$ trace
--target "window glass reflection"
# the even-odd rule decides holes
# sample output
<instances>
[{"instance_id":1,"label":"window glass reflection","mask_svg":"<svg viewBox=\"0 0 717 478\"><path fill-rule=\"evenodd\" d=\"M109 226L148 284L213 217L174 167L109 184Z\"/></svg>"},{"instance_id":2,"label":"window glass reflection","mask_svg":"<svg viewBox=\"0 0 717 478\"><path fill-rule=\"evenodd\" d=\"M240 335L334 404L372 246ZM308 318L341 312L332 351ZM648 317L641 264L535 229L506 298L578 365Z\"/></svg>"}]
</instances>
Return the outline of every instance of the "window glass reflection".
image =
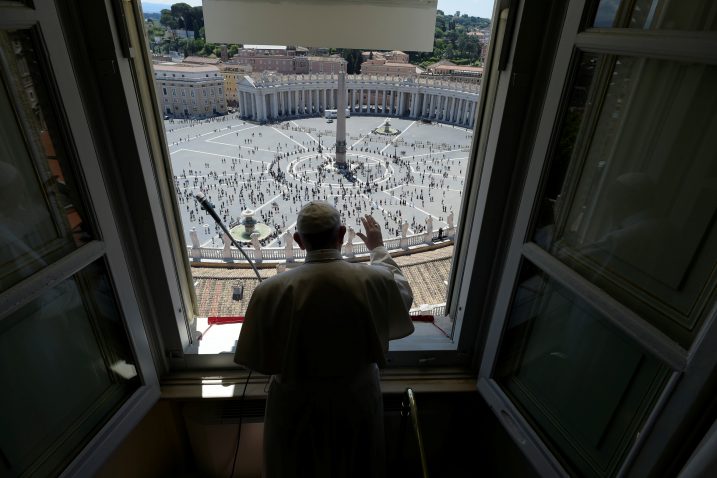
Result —
<instances>
[{"instance_id":1,"label":"window glass reflection","mask_svg":"<svg viewBox=\"0 0 717 478\"><path fill-rule=\"evenodd\" d=\"M713 153L717 147L717 89L717 67L629 57L585 55L581 61L570 105L565 114L560 138L553 157L533 240L656 325L685 347L690 344L715 290L714 270L717 263L717 164Z\"/></svg>"},{"instance_id":2,"label":"window glass reflection","mask_svg":"<svg viewBox=\"0 0 717 478\"><path fill-rule=\"evenodd\" d=\"M593 24L597 28L624 28L678 30L707 31L717 31L717 5L711 0L680 1L670 0L601 0L598 7Z\"/></svg>"},{"instance_id":3,"label":"window glass reflection","mask_svg":"<svg viewBox=\"0 0 717 478\"><path fill-rule=\"evenodd\" d=\"M108 276L101 262L89 266L80 273L43 293L39 297L0 321L0 378L7 393L0 394L0 448L12 476L19 476L32 466L34 476L54 476L74 453L139 385L138 372Z\"/></svg>"},{"instance_id":4,"label":"window glass reflection","mask_svg":"<svg viewBox=\"0 0 717 478\"><path fill-rule=\"evenodd\" d=\"M591 307L550 279L527 261L523 267L500 352L495 377L563 461L572 476L613 476L669 376L669 369L654 358L643 353L640 348L617 331Z\"/></svg>"},{"instance_id":5,"label":"window glass reflection","mask_svg":"<svg viewBox=\"0 0 717 478\"><path fill-rule=\"evenodd\" d=\"M67 165L67 157L58 138L60 131L47 98L40 65L30 30L0 31L0 133L0 293L11 286L90 240L73 177Z\"/></svg>"}]
</instances>

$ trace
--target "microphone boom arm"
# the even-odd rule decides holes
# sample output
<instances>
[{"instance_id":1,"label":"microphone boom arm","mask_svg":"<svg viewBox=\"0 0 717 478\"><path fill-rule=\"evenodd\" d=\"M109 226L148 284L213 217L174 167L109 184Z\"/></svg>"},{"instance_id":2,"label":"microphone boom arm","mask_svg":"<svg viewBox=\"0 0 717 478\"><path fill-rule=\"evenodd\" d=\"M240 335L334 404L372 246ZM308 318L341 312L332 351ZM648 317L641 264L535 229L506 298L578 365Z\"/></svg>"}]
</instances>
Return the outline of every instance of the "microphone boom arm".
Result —
<instances>
[{"instance_id":1,"label":"microphone boom arm","mask_svg":"<svg viewBox=\"0 0 717 478\"><path fill-rule=\"evenodd\" d=\"M254 263L234 238L224 224L216 212L213 206L202 192L195 193L196 200L200 203L201 207L210 214L215 221L230 240L233 245L237 248L251 266L260 283L263 280Z\"/></svg>"}]
</instances>

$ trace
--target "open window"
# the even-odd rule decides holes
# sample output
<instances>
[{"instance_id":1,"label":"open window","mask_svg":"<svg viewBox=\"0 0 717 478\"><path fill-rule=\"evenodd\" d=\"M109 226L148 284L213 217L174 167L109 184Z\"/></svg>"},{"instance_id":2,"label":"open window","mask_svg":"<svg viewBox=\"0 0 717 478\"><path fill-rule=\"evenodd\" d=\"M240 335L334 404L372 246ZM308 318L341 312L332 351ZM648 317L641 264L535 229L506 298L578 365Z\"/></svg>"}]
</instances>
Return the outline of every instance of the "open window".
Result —
<instances>
[{"instance_id":1,"label":"open window","mask_svg":"<svg viewBox=\"0 0 717 478\"><path fill-rule=\"evenodd\" d=\"M417 334L391 344L393 364L465 364L474 340L470 338L460 347L461 323L456 286L465 263L456 252L467 239L462 225L478 184L474 136L483 71L490 33L488 21L435 11L435 4L389 2L383 6L345 2L301 4L301 16L311 7L345 18L349 12L378 19L370 24L352 28L348 37L331 29L303 29L301 19L287 14L296 4L281 4L280 18L271 13L278 6L253 2L206 2L203 21L208 41L244 41L252 29L256 45L216 45L217 58L188 56L181 60L167 49L166 35L191 36L187 31L145 23L151 56L143 59L152 72L154 101L163 120L166 149L163 168L171 174L171 190L164 198L177 220L177 249L190 263L190 282L195 294L194 309L180 329L189 331L176 355L187 364L232 366L231 360L246 306L258 281L245 259L193 197L198 190L206 194L264 278L301 264L304 252L291 239L300 205L314 198L334 202L350 231L342 251L347 260L368 261L368 251L355 233L360 230L360 216L371 212L383 227L385 243L412 285ZM436 28L455 39L443 42L460 49L474 65L459 65L396 49L414 43L400 31L410 31L432 47ZM331 166L337 141L338 71L346 71L346 143L349 175ZM271 46L289 37L297 43L306 36L307 45ZM225 19L252 20L244 29ZM197 24L190 13L181 18L184 25ZM281 22L290 17L292 21L284 28ZM384 28L387 21L396 31Z\"/></svg>"},{"instance_id":2,"label":"open window","mask_svg":"<svg viewBox=\"0 0 717 478\"><path fill-rule=\"evenodd\" d=\"M38 1L29 6L3 4L0 8L0 171L0 378L3 384L0 425L0 473L4 476L55 476L64 471L88 476L159 397L159 386L125 254L125 246L119 239L116 211L109 201L100 161L94 147L60 21L53 2Z\"/></svg>"},{"instance_id":3,"label":"open window","mask_svg":"<svg viewBox=\"0 0 717 478\"><path fill-rule=\"evenodd\" d=\"M571 2L563 14L559 43L526 174L495 301L480 369L479 389L517 443L543 475L648 476L667 461L678 424L702 398L694 393L714 369L715 314L717 257L715 139L717 124L712 106L717 102L714 40L715 12L712 2L695 2L689 6L659 0L643 2Z\"/></svg>"}]
</instances>

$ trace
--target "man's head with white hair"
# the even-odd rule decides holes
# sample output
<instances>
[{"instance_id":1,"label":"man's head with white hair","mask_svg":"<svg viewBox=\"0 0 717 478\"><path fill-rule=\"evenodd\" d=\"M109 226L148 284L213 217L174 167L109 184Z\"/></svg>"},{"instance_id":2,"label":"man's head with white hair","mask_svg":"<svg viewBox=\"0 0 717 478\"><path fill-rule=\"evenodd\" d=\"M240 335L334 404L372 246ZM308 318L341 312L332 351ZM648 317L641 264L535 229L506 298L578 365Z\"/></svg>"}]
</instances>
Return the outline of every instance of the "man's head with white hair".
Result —
<instances>
[{"instance_id":1,"label":"man's head with white hair","mask_svg":"<svg viewBox=\"0 0 717 478\"><path fill-rule=\"evenodd\" d=\"M339 212L331 205L324 201L311 201L302 208L299 212L297 220L297 231L294 235L294 239L301 248L306 250L331 249L336 249L340 250L346 231L345 226L341 224L341 220Z\"/></svg>"}]
</instances>

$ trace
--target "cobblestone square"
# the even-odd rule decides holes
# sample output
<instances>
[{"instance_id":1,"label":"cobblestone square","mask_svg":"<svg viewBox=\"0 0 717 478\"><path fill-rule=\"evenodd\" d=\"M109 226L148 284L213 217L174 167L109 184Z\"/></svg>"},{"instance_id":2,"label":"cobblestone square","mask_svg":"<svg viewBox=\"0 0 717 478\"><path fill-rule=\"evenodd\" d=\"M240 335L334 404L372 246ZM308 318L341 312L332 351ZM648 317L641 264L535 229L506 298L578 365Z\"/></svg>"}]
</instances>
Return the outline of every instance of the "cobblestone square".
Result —
<instances>
[{"instance_id":1,"label":"cobblestone square","mask_svg":"<svg viewBox=\"0 0 717 478\"><path fill-rule=\"evenodd\" d=\"M450 220L457 221L461 204L468 153L472 142L472 131L462 127L389 117L390 127L399 131L393 135L379 134L387 117L353 116L346 119L348 173L334 168L331 160L335 142L335 123L317 117L264 125L244 121L233 115L200 121L166 120L165 127L186 242L191 245L190 231L195 228L202 247L222 247L223 243L212 219L196 203L193 194L201 190L208 196L227 225L237 225L243 210L255 210L255 219L268 225L273 232L261 244L266 247L280 247L284 245L286 231L293 234L298 211L304 203L314 199L328 200L338 208L347 227L360 228L359 216L371 212L383 227L385 239L401 236L401 224L407 222L409 235L425 232L428 223L434 231L448 227Z\"/></svg>"}]
</instances>

